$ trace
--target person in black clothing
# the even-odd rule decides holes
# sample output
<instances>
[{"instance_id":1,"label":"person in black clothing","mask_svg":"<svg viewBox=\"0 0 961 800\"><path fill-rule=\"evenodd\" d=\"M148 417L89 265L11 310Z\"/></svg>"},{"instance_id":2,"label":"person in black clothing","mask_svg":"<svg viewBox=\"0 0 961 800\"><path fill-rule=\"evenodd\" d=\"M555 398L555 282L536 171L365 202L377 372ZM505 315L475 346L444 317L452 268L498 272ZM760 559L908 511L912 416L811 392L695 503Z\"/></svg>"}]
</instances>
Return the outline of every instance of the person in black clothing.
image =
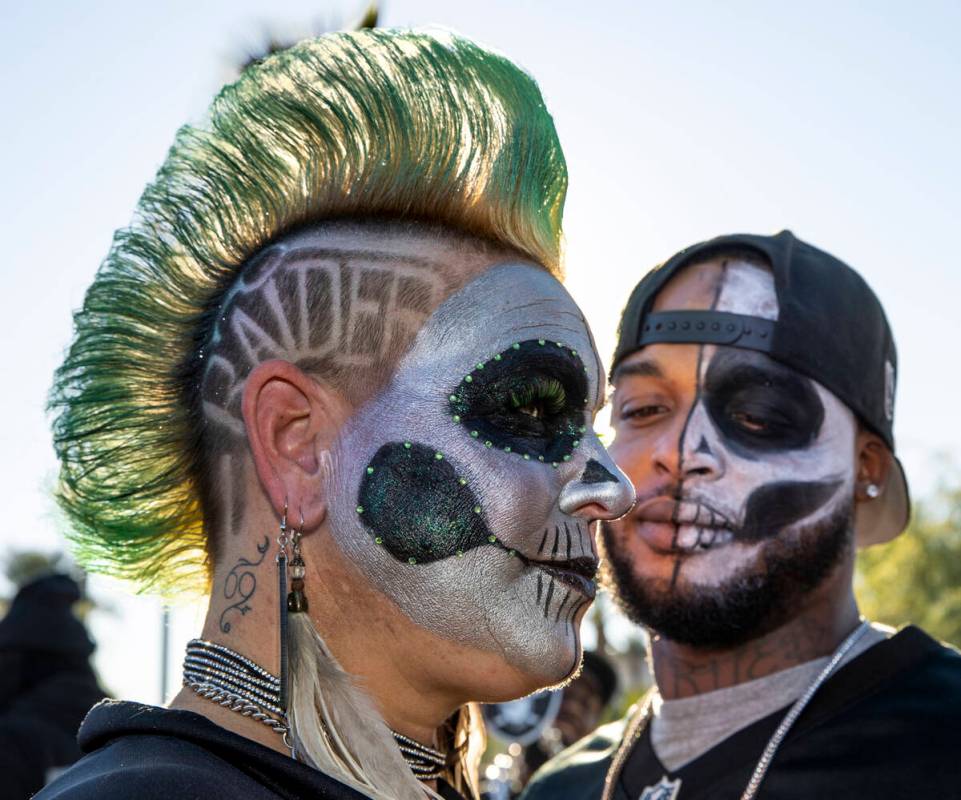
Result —
<instances>
[{"instance_id":1,"label":"person in black clothing","mask_svg":"<svg viewBox=\"0 0 961 800\"><path fill-rule=\"evenodd\" d=\"M961 797L961 655L911 625L897 633L861 620L852 589L855 548L889 540L905 529L909 514L908 488L895 452L892 430L897 362L894 343L880 303L860 276L839 260L785 232L772 236L730 235L687 248L645 277L633 292L622 317L613 369L612 454L634 483L639 501L629 515L601 526L612 588L627 615L650 630L655 688L626 718L596 731L540 770L523 796L525 800L602 798L624 800Z\"/></svg>"},{"instance_id":2,"label":"person in black clothing","mask_svg":"<svg viewBox=\"0 0 961 800\"><path fill-rule=\"evenodd\" d=\"M617 690L617 675L609 660L601 652L584 651L581 673L563 688L561 701L556 717L536 741L524 748L518 784L523 787L534 772L552 757L579 740L597 727Z\"/></svg>"},{"instance_id":3,"label":"person in black clothing","mask_svg":"<svg viewBox=\"0 0 961 800\"><path fill-rule=\"evenodd\" d=\"M167 710L115 702L94 708L79 734L85 757L39 795L44 800L193 797L376 798L388 800L473 796L480 743L469 702L512 699L569 678L581 660L579 624L594 597L597 558L590 524L626 513L634 493L590 428L604 396L604 374L582 315L558 280L566 170L554 127L534 81L506 59L454 35L392 30L327 34L255 62L217 96L202 127L183 128L131 225L119 233L76 318L75 339L53 386L54 440L61 462L59 500L73 521L80 554L98 567L171 592L205 584L211 599L201 638L187 644L183 688Z\"/></svg>"},{"instance_id":4,"label":"person in black clothing","mask_svg":"<svg viewBox=\"0 0 961 800\"><path fill-rule=\"evenodd\" d=\"M95 647L82 623L73 615L72 607L81 597L77 583L66 575L54 574L34 579L20 588L7 614L0 622L0 773L3 777L3 797L12 800L24 800L40 789L55 771L70 765L80 757L76 734L82 720L91 707L105 696L89 663Z\"/></svg>"}]
</instances>

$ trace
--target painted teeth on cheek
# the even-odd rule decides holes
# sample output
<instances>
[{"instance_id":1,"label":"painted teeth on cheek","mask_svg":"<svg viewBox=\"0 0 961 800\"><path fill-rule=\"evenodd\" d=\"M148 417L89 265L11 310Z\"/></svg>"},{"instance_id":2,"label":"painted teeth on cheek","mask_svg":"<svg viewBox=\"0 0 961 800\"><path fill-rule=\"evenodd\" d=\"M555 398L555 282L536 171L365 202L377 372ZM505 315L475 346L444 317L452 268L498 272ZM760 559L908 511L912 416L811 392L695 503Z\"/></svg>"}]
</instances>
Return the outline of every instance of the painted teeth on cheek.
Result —
<instances>
[{"instance_id":1,"label":"painted teeth on cheek","mask_svg":"<svg viewBox=\"0 0 961 800\"><path fill-rule=\"evenodd\" d=\"M561 614L563 610L571 596L572 590L568 589L565 594L561 602L558 607L555 619L555 624L560 621Z\"/></svg>"},{"instance_id":2,"label":"painted teeth on cheek","mask_svg":"<svg viewBox=\"0 0 961 800\"><path fill-rule=\"evenodd\" d=\"M544 607L544 618L547 619L551 602L553 597L555 582L554 578L552 576L549 580Z\"/></svg>"},{"instance_id":3,"label":"painted teeth on cheek","mask_svg":"<svg viewBox=\"0 0 961 800\"><path fill-rule=\"evenodd\" d=\"M728 544L734 541L734 533L729 530L714 528L704 528L683 524L678 527L676 547L683 550L692 551L705 551Z\"/></svg>"}]
</instances>

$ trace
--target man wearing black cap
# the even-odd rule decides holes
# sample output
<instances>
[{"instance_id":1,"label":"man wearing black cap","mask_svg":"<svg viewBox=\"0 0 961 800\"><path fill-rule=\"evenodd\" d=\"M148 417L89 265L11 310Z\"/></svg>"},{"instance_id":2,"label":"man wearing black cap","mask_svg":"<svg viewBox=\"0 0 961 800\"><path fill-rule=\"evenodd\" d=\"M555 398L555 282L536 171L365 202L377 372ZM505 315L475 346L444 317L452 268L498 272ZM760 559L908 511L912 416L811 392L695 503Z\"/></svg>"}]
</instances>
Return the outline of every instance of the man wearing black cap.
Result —
<instances>
[{"instance_id":1,"label":"man wearing black cap","mask_svg":"<svg viewBox=\"0 0 961 800\"><path fill-rule=\"evenodd\" d=\"M896 634L861 620L852 589L855 548L889 540L904 530L910 513L907 484L894 452L892 429L897 362L893 338L878 300L857 272L784 231L774 237L733 234L687 248L641 280L624 309L613 366L612 455L634 484L638 500L631 514L602 528L611 586L632 620L650 629L655 689L627 718L582 741L539 772L524 798L639 800L961 797L961 656L911 625Z\"/></svg>"}]
</instances>

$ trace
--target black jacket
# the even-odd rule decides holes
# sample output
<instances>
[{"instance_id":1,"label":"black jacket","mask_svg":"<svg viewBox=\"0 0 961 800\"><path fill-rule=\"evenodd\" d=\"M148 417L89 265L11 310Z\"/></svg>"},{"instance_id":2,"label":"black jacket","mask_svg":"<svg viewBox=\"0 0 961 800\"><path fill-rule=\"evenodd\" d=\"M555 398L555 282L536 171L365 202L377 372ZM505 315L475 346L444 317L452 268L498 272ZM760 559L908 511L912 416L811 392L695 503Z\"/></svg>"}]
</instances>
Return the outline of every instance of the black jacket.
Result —
<instances>
[{"instance_id":1,"label":"black jacket","mask_svg":"<svg viewBox=\"0 0 961 800\"><path fill-rule=\"evenodd\" d=\"M839 670L824 683L782 743L758 793L759 800L823 800L937 798L961 798L961 654L936 642L916 627L907 627L889 640L877 644ZM681 800L736 800L741 796L767 742L787 711L787 707L737 732L676 772L669 772L656 758L646 728L628 742L623 742L628 719L605 727L561 754L536 774L521 800L590 800L602 797L606 779L613 783L613 800L638 800L650 787L681 784L675 795L665 788L645 796Z\"/></svg>"},{"instance_id":2,"label":"black jacket","mask_svg":"<svg viewBox=\"0 0 961 800\"><path fill-rule=\"evenodd\" d=\"M366 796L323 774L266 747L225 730L198 714L126 702L104 701L92 709L80 729L79 744L86 756L34 797L40 800L267 800L309 798L319 800L361 800Z\"/></svg>"},{"instance_id":3,"label":"black jacket","mask_svg":"<svg viewBox=\"0 0 961 800\"><path fill-rule=\"evenodd\" d=\"M105 701L92 708L79 731L79 744L85 756L33 798L37 800L276 800L365 800L365 795L316 770L275 751L226 730L196 713L118 701ZM437 791L448 800L462 800L461 795L441 780Z\"/></svg>"}]
</instances>

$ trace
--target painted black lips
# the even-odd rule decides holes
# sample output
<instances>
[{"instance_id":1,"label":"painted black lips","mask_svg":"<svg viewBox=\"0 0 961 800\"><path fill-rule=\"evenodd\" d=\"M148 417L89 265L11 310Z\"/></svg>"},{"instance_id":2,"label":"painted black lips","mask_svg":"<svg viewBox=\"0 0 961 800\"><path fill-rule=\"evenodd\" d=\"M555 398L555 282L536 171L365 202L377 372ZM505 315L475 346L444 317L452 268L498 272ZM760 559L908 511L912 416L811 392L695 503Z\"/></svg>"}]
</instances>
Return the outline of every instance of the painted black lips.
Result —
<instances>
[{"instance_id":1,"label":"painted black lips","mask_svg":"<svg viewBox=\"0 0 961 800\"><path fill-rule=\"evenodd\" d=\"M597 559L585 556L568 560L538 561L530 561L532 565L542 570L560 582L572 587L592 600L596 594L596 587L595 578L599 564Z\"/></svg>"}]
</instances>

